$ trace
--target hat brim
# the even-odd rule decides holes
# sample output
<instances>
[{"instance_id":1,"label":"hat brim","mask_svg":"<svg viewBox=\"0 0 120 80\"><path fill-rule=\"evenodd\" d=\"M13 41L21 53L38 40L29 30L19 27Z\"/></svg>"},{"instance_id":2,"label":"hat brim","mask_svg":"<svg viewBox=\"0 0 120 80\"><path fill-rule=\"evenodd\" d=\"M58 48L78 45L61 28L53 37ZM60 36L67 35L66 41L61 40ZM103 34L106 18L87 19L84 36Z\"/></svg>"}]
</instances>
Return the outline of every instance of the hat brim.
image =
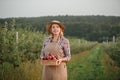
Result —
<instances>
[{"instance_id":1,"label":"hat brim","mask_svg":"<svg viewBox=\"0 0 120 80\"><path fill-rule=\"evenodd\" d=\"M64 30L64 25L63 24L59 22L60 23L56 22L49 22L48 24L47 22L46 29L49 34L50 32L51 34L50 29L53 24L58 24L62 30L63 32Z\"/></svg>"}]
</instances>

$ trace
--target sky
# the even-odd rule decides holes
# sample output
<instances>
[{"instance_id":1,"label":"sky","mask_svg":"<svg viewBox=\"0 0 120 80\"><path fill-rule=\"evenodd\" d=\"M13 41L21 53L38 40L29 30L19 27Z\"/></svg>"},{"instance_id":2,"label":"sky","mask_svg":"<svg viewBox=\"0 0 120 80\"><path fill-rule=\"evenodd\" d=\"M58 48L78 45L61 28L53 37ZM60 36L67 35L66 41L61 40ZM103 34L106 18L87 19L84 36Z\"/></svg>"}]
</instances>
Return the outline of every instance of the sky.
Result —
<instances>
[{"instance_id":1,"label":"sky","mask_svg":"<svg viewBox=\"0 0 120 80\"><path fill-rule=\"evenodd\" d=\"M97 15L114 16L120 16L120 0L0 0L0 18L4 18L17 17L32 17L49 16L66 15L81 15L79 16L83 15L85 16L86 15Z\"/></svg>"}]
</instances>

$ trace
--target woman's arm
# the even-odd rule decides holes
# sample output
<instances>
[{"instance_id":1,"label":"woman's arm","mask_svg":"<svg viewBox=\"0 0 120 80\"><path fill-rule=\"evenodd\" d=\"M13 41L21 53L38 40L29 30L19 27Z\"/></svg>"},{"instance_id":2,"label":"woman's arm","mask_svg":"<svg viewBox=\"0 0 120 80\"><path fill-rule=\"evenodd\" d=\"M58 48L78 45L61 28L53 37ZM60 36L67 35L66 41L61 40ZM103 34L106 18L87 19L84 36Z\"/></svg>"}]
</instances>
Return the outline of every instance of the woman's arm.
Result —
<instances>
[{"instance_id":1,"label":"woman's arm","mask_svg":"<svg viewBox=\"0 0 120 80\"><path fill-rule=\"evenodd\" d=\"M44 56L44 47L45 47L44 43L43 43L40 56L41 60Z\"/></svg>"},{"instance_id":2,"label":"woman's arm","mask_svg":"<svg viewBox=\"0 0 120 80\"><path fill-rule=\"evenodd\" d=\"M63 43L63 51L65 56L63 56L65 57L60 60L65 61L66 61L66 62L70 60L71 58L70 48L70 44L68 39L65 39Z\"/></svg>"},{"instance_id":3,"label":"woman's arm","mask_svg":"<svg viewBox=\"0 0 120 80\"><path fill-rule=\"evenodd\" d=\"M48 41L48 38L46 38L43 43L40 56L41 59L45 56L44 51L44 49Z\"/></svg>"}]
</instances>

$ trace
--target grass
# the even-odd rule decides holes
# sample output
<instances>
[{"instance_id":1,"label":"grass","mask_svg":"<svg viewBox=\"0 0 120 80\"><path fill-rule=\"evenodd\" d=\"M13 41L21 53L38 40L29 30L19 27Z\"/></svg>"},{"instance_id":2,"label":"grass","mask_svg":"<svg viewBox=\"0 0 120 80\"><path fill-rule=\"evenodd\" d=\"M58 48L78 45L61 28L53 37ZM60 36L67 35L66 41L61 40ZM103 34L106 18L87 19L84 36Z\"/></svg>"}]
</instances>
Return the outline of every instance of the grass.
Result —
<instances>
[{"instance_id":1,"label":"grass","mask_svg":"<svg viewBox=\"0 0 120 80\"><path fill-rule=\"evenodd\" d=\"M40 63L40 60L37 60L33 63L29 62L29 61L22 64L18 67L14 69L12 65L8 63L4 63L3 65L0 65L1 69L0 67L0 80L41 80L42 67Z\"/></svg>"},{"instance_id":2,"label":"grass","mask_svg":"<svg viewBox=\"0 0 120 80\"><path fill-rule=\"evenodd\" d=\"M84 51L84 52L78 54L74 54L72 55L72 59L67 63L68 71L68 80L118 80L120 79L119 74L120 76L120 68L116 66L115 62L104 52L100 45L99 45L97 46L96 46L89 50ZM30 63L32 62L26 61L28 62L23 63L18 67L14 69L12 64L7 63L2 64L4 65L0 65L0 80L41 80L42 72L42 65L40 64L40 60L35 60L37 61Z\"/></svg>"},{"instance_id":3,"label":"grass","mask_svg":"<svg viewBox=\"0 0 120 80\"><path fill-rule=\"evenodd\" d=\"M104 58L101 62L103 66L104 64L105 71L104 69L104 74L107 75L105 76L109 78L109 80L119 80L120 79L119 74L120 76L120 68L118 67L117 66L115 62L111 59L107 53L104 52L102 53L104 57ZM113 75L114 75L114 76L113 77Z\"/></svg>"},{"instance_id":4,"label":"grass","mask_svg":"<svg viewBox=\"0 0 120 80\"><path fill-rule=\"evenodd\" d=\"M119 74L119 69L116 65L116 68L111 65L106 64L105 62L108 61L108 63L111 63L109 56L108 58L106 53L106 56L104 52L103 54L102 48L99 46L97 46L93 48L89 51L86 51L82 53L78 54L72 56L72 58L71 62L68 63L68 69L69 79L67 80L118 80L119 78L118 74L119 76L120 72ZM114 65L114 62L113 63ZM108 73L105 73L106 72Z\"/></svg>"}]
</instances>

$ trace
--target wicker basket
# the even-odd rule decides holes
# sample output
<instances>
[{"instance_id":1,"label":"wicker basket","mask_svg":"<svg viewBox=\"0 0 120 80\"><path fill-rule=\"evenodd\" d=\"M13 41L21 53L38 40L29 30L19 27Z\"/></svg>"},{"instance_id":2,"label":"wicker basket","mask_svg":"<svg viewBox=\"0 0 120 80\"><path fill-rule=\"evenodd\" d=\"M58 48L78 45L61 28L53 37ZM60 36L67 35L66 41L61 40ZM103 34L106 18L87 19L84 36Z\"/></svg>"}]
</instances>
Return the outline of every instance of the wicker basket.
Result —
<instances>
[{"instance_id":1,"label":"wicker basket","mask_svg":"<svg viewBox=\"0 0 120 80\"><path fill-rule=\"evenodd\" d=\"M41 64L47 66L55 66L59 65L58 60L41 60Z\"/></svg>"}]
</instances>

